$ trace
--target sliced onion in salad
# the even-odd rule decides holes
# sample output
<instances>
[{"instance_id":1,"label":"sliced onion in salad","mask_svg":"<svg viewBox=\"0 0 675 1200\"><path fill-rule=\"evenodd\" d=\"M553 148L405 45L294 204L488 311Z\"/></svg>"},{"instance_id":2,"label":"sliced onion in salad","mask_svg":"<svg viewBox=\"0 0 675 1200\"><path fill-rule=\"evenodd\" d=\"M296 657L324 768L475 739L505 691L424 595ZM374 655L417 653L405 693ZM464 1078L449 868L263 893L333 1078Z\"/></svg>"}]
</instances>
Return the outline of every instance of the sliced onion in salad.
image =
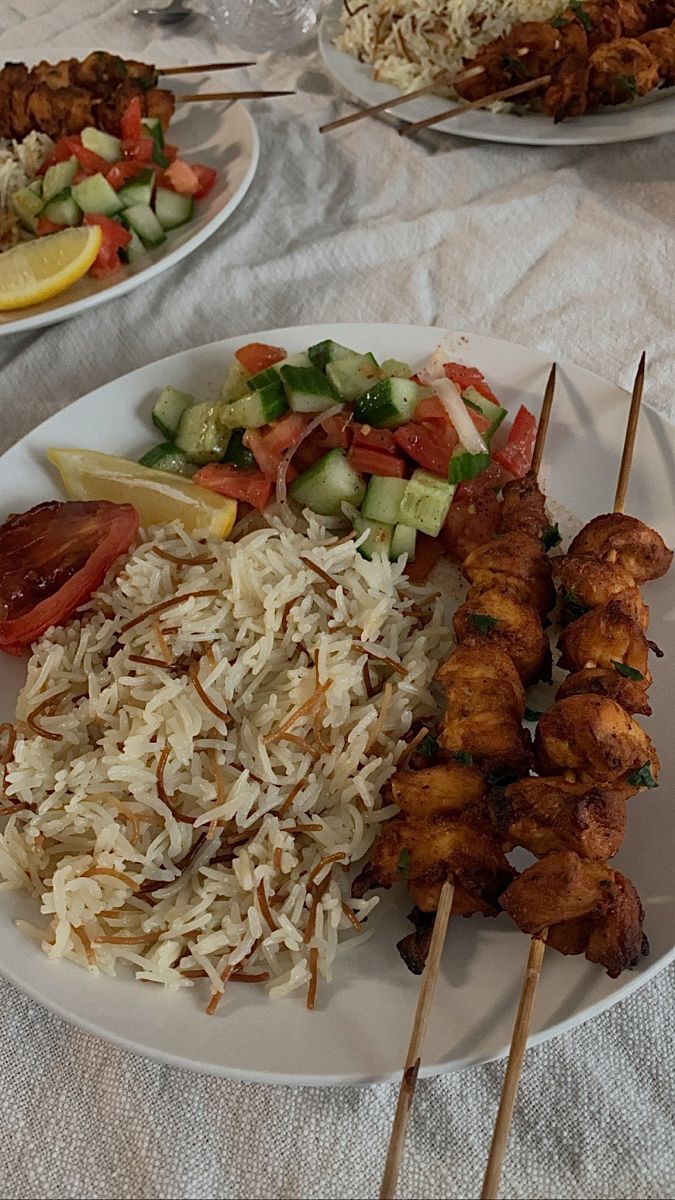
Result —
<instances>
[{"instance_id":1,"label":"sliced onion in salad","mask_svg":"<svg viewBox=\"0 0 675 1200\"><path fill-rule=\"evenodd\" d=\"M297 439L284 453L278 466L276 478L276 500L279 505L285 505L287 496L287 485L286 480L288 468L293 456L303 441L325 420L342 412L344 405L338 404L320 412L306 425Z\"/></svg>"},{"instance_id":2,"label":"sliced onion in salad","mask_svg":"<svg viewBox=\"0 0 675 1200\"><path fill-rule=\"evenodd\" d=\"M424 370L418 373L422 383L434 389L454 426L460 442L470 454L487 453L488 449L476 427L456 385L444 375L436 375L437 364L434 360L438 352L432 358L433 370Z\"/></svg>"}]
</instances>

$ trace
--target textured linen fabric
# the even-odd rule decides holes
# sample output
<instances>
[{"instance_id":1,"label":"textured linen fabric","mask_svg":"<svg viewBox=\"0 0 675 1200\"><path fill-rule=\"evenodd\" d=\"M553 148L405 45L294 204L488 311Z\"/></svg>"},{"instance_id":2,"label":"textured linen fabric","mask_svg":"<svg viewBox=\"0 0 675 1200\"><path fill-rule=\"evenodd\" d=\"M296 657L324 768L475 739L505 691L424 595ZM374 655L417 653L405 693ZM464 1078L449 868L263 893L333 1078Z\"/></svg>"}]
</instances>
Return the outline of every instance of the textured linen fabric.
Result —
<instances>
[{"instance_id":1,"label":"textured linen fabric","mask_svg":"<svg viewBox=\"0 0 675 1200\"><path fill-rule=\"evenodd\" d=\"M323 139L318 124L346 111L312 46L238 77L267 85L297 86L302 95L252 107L262 140L260 169L246 200L219 233L171 272L106 306L43 332L0 338L0 450L79 395L133 368L186 347L262 328L323 321L385 321L443 325L502 337L566 356L629 387L640 352L649 353L647 403L675 416L673 180L673 142L667 138L606 148L535 149L475 143L431 133L412 142L398 138L394 124L369 121ZM395 1104L392 1086L343 1090L277 1089L192 1075L124 1052L65 1024L0 982L0 1194L9 1197L281 1197L375 1197ZM501 1192L508 1197L655 1198L675 1195L674 1032L672 968L603 1016L527 1054ZM478 1196L504 1065L492 1064L419 1084L399 1186L400 1197ZM214 59L222 49L204 16L169 36L128 16L131 0L19 0L0 6L0 47L7 57L30 44L52 42L54 58L86 44L135 51L165 63Z\"/></svg>"}]
</instances>

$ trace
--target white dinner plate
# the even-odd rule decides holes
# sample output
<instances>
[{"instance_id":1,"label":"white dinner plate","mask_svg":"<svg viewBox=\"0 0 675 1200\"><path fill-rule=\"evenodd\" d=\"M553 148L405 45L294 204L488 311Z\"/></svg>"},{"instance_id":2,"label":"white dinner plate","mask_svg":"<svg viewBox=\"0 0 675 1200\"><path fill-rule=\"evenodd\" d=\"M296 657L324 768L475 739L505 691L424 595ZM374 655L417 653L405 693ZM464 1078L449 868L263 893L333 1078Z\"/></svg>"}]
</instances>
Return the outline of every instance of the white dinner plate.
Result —
<instances>
[{"instance_id":1,"label":"white dinner plate","mask_svg":"<svg viewBox=\"0 0 675 1200\"><path fill-rule=\"evenodd\" d=\"M172 267L198 247L226 221L242 201L254 177L259 157L258 135L252 118L244 104L215 103L177 104L168 139L188 161L203 163L216 169L218 176L211 193L195 205L195 217L184 226L170 232L162 245L149 251L147 260L123 267L109 279L97 280L87 275L65 291L51 300L25 309L0 313L0 336L42 327L70 318L128 292ZM225 90L223 85L214 84L214 77L171 77L163 82L177 94ZM27 51L11 50L11 61L23 61L28 65L46 58L52 61L64 53L57 47L44 46ZM83 58L91 48L69 48L67 53ZM235 88L230 72L228 87Z\"/></svg>"},{"instance_id":2,"label":"white dinner plate","mask_svg":"<svg viewBox=\"0 0 675 1200\"><path fill-rule=\"evenodd\" d=\"M474 139L516 144L577 146L621 142L647 138L675 131L675 87L651 94L635 103L586 115L556 124L548 117L534 113L519 116L512 112L473 111L433 126L434 130ZM391 84L375 81L371 64L363 63L335 46L334 41L340 29L339 14L342 7L341 0L333 0L320 25L319 40L323 61L330 74L346 91L368 107L401 96L400 90ZM415 122L442 112L452 106L452 101L428 94L390 111L402 122Z\"/></svg>"},{"instance_id":3,"label":"white dinner plate","mask_svg":"<svg viewBox=\"0 0 675 1200\"><path fill-rule=\"evenodd\" d=\"M257 1081L333 1085L391 1079L403 1063L419 986L398 955L394 943L410 929L405 919L411 905L403 889L392 889L370 919L375 931L370 941L337 956L332 984L321 983L315 1012L306 1011L304 994L270 1001L262 989L232 986L212 1018L204 1014L206 992L200 986L174 994L124 978L95 977L72 964L51 962L13 923L18 916L36 922L36 902L18 892L0 891L0 971L25 992L70 1021L123 1046L184 1067ZM637 969L612 982L597 965L547 952L532 1023L536 1043L595 1015L647 981L675 955L675 821L672 804L675 764L672 712L675 671L671 655L655 664L650 729L662 759L661 787L631 799L628 834L616 863L635 881L643 900L652 953ZM3 456L0 465L0 517L63 494L44 454L49 445L87 447L137 458L153 439L149 416L153 391L168 382L208 399L216 397L233 350L249 339L237 338L189 350L139 369L85 396L45 422ZM529 942L505 916L452 921L424 1052L423 1074L440 1073L503 1055L508 1045ZM612 505L629 397L622 389L562 360L543 467L548 495L584 520ZM298 351L328 336L382 359L393 356L419 365L442 339L450 357L480 367L512 413L521 401L538 413L550 362L543 353L488 338L413 326L325 325L257 333L253 338ZM675 429L647 408L643 410L626 508L659 529L670 545L675 541ZM670 651L675 610L675 572L644 591L651 608L650 636ZM4 655L1 666L0 720L13 718L13 702L24 676L25 664Z\"/></svg>"}]
</instances>

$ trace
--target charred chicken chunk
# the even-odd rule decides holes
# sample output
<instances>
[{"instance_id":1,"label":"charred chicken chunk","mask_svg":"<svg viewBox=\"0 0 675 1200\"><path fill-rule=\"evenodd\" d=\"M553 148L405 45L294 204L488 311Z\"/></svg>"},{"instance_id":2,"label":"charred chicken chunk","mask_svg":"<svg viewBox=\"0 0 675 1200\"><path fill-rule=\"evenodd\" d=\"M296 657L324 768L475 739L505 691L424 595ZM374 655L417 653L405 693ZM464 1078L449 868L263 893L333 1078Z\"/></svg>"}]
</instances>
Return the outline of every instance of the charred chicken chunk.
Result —
<instances>
[{"instance_id":1,"label":"charred chicken chunk","mask_svg":"<svg viewBox=\"0 0 675 1200\"><path fill-rule=\"evenodd\" d=\"M473 587L474 591L497 587L507 592L518 600L532 604L542 616L552 608L555 600L555 591L552 581L552 565L539 539L525 533L514 531L478 547L464 560L463 573Z\"/></svg>"},{"instance_id":2,"label":"charred chicken chunk","mask_svg":"<svg viewBox=\"0 0 675 1200\"><path fill-rule=\"evenodd\" d=\"M625 779L629 784L632 776L646 766L656 780L660 763L649 737L618 703L608 698L594 695L574 695L558 701L539 719L535 740L535 758L541 774L557 774L563 771L571 771L581 780L610 783Z\"/></svg>"},{"instance_id":3,"label":"charred chicken chunk","mask_svg":"<svg viewBox=\"0 0 675 1200\"><path fill-rule=\"evenodd\" d=\"M588 106L589 62L587 52L572 52L563 59L543 95L542 102L543 111L557 123L565 119L584 115Z\"/></svg>"},{"instance_id":4,"label":"charred chicken chunk","mask_svg":"<svg viewBox=\"0 0 675 1200\"><path fill-rule=\"evenodd\" d=\"M540 858L554 850L573 850L584 858L603 861L614 856L620 847L626 828L626 800L637 790L621 786L605 789L579 781L570 782L563 776L532 777L521 779L508 786L495 806L496 828L506 849L521 846Z\"/></svg>"},{"instance_id":5,"label":"charred chicken chunk","mask_svg":"<svg viewBox=\"0 0 675 1200\"><path fill-rule=\"evenodd\" d=\"M669 87L675 85L675 25L666 28L654 29L640 35L639 41L646 46L654 57L662 86Z\"/></svg>"},{"instance_id":6,"label":"charred chicken chunk","mask_svg":"<svg viewBox=\"0 0 675 1200\"><path fill-rule=\"evenodd\" d=\"M527 685L551 677L551 649L536 608L531 604L521 602L496 586L474 594L473 588L467 600L453 614L453 627L458 643L483 647L489 655L494 648L502 649L511 659L523 683Z\"/></svg>"},{"instance_id":7,"label":"charred chicken chunk","mask_svg":"<svg viewBox=\"0 0 675 1200\"><path fill-rule=\"evenodd\" d=\"M516 531L528 534L535 539L540 539L542 533L549 523L545 506L545 498L534 475L528 474L522 478L510 481L505 484L502 493L502 507L497 530L500 535Z\"/></svg>"},{"instance_id":8,"label":"charred chicken chunk","mask_svg":"<svg viewBox=\"0 0 675 1200\"><path fill-rule=\"evenodd\" d=\"M489 489L474 497L458 498L452 503L445 523L441 531L440 538L449 556L456 562L463 562L470 552L492 539L499 519L500 509L499 501L494 490Z\"/></svg>"},{"instance_id":9,"label":"charred chicken chunk","mask_svg":"<svg viewBox=\"0 0 675 1200\"><path fill-rule=\"evenodd\" d=\"M628 605L622 600L612 600L603 607L593 609L570 624L562 631L558 643L561 654L559 666L569 671L598 666L609 669L616 663L638 672L647 685L650 681L648 666L649 645L641 625L627 609Z\"/></svg>"},{"instance_id":10,"label":"charred chicken chunk","mask_svg":"<svg viewBox=\"0 0 675 1200\"><path fill-rule=\"evenodd\" d=\"M599 46L590 55L589 88L589 103L594 106L620 104L646 94L659 86L660 78L657 60L646 45L634 38L625 37Z\"/></svg>"},{"instance_id":11,"label":"charred chicken chunk","mask_svg":"<svg viewBox=\"0 0 675 1200\"><path fill-rule=\"evenodd\" d=\"M524 690L509 656L497 647L487 653L480 647L460 646L449 660L438 669L436 676L446 692L447 708L440 725L439 744L445 752L469 754L476 765L487 772L499 773L528 771L531 761L531 747L529 735L521 724L525 706Z\"/></svg>"},{"instance_id":12,"label":"charred chicken chunk","mask_svg":"<svg viewBox=\"0 0 675 1200\"><path fill-rule=\"evenodd\" d=\"M609 697L618 703L629 714L651 715L652 710L648 700L646 680L639 681L626 678L613 668L609 669L599 667L595 668L585 668L570 675L565 679L556 692L556 699L563 699L572 695L590 694Z\"/></svg>"},{"instance_id":13,"label":"charred chicken chunk","mask_svg":"<svg viewBox=\"0 0 675 1200\"><path fill-rule=\"evenodd\" d=\"M626 568L638 584L663 576L670 568L673 552L667 548L659 534L639 520L626 514L611 513L595 517L575 537L570 547L569 555L589 554L605 560L611 554L618 563Z\"/></svg>"},{"instance_id":14,"label":"charred chicken chunk","mask_svg":"<svg viewBox=\"0 0 675 1200\"><path fill-rule=\"evenodd\" d=\"M483 775L478 768L456 762L450 762L417 771L399 770L390 781L392 799L407 816L415 820L426 820L436 816L457 813L466 808L478 809L486 794L487 786Z\"/></svg>"},{"instance_id":15,"label":"charred chicken chunk","mask_svg":"<svg viewBox=\"0 0 675 1200\"><path fill-rule=\"evenodd\" d=\"M646 630L649 617L649 609L642 599L635 580L628 569L619 563L600 559L591 554L569 554L557 561L556 570L563 589L563 617L566 622L582 615L581 611L604 606L612 600L629 598L628 603L634 604L636 617Z\"/></svg>"}]
</instances>

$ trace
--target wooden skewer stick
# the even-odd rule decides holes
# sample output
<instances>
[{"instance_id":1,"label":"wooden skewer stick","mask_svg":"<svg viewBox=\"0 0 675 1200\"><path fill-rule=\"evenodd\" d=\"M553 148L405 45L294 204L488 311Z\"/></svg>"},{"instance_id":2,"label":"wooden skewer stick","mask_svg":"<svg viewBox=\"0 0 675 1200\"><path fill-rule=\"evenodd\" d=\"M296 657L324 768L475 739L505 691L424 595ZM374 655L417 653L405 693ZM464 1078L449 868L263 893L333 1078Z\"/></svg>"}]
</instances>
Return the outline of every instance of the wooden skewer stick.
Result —
<instances>
[{"instance_id":1,"label":"wooden skewer stick","mask_svg":"<svg viewBox=\"0 0 675 1200\"><path fill-rule=\"evenodd\" d=\"M635 443L644 383L646 360L646 352L642 352L634 382L621 463L614 500L613 512L623 512Z\"/></svg>"},{"instance_id":2,"label":"wooden skewer stick","mask_svg":"<svg viewBox=\"0 0 675 1200\"><path fill-rule=\"evenodd\" d=\"M551 75L545 75L534 79L488 95L471 102L467 102L415 123L409 125L399 131L401 136L408 137L419 131L443 121L459 116L470 111L483 108L500 100L511 98L547 86L551 79Z\"/></svg>"},{"instance_id":3,"label":"wooden skewer stick","mask_svg":"<svg viewBox=\"0 0 675 1200\"><path fill-rule=\"evenodd\" d=\"M556 364L552 363L547 382L538 425L530 472L536 477L539 472L549 425L550 415L555 391L556 375Z\"/></svg>"},{"instance_id":4,"label":"wooden skewer stick","mask_svg":"<svg viewBox=\"0 0 675 1200\"><path fill-rule=\"evenodd\" d=\"M297 94L292 90L250 90L244 91L221 92L217 93L175 94L176 103L194 102L225 101L274 97Z\"/></svg>"},{"instance_id":5,"label":"wooden skewer stick","mask_svg":"<svg viewBox=\"0 0 675 1200\"><path fill-rule=\"evenodd\" d=\"M157 75L162 76L179 75L193 73L207 73L224 70L228 70L248 67L257 65L255 61L247 62L223 62L207 63L166 67L161 67L157 68Z\"/></svg>"},{"instance_id":6,"label":"wooden skewer stick","mask_svg":"<svg viewBox=\"0 0 675 1200\"><path fill-rule=\"evenodd\" d=\"M431 83L399 96L355 112L319 127L319 132L323 134L378 114L406 103L418 97L432 92L440 86L453 86L483 73L484 68L475 67L462 73L456 77L441 76Z\"/></svg>"},{"instance_id":7,"label":"wooden skewer stick","mask_svg":"<svg viewBox=\"0 0 675 1200\"><path fill-rule=\"evenodd\" d=\"M517 1090L526 1048L532 1010L542 965L548 932L547 928L531 941L525 977L513 1033L507 1066L481 1193L481 1200L496 1200L511 1125ZM635 378L613 508L614 513L623 511L635 442L644 382L646 355L643 351ZM538 430L537 442L544 420L547 425L551 405L546 403L552 375L555 379L555 365L550 375ZM541 454L535 445L532 468L541 461Z\"/></svg>"},{"instance_id":8,"label":"wooden skewer stick","mask_svg":"<svg viewBox=\"0 0 675 1200\"><path fill-rule=\"evenodd\" d=\"M395 1194L410 1112L412 1106L421 1059L422 1048L433 1001L447 928L451 913L455 887L453 881L446 881L442 887L427 960L425 965L396 1108L379 1196L381 1200L392 1200Z\"/></svg>"}]
</instances>

